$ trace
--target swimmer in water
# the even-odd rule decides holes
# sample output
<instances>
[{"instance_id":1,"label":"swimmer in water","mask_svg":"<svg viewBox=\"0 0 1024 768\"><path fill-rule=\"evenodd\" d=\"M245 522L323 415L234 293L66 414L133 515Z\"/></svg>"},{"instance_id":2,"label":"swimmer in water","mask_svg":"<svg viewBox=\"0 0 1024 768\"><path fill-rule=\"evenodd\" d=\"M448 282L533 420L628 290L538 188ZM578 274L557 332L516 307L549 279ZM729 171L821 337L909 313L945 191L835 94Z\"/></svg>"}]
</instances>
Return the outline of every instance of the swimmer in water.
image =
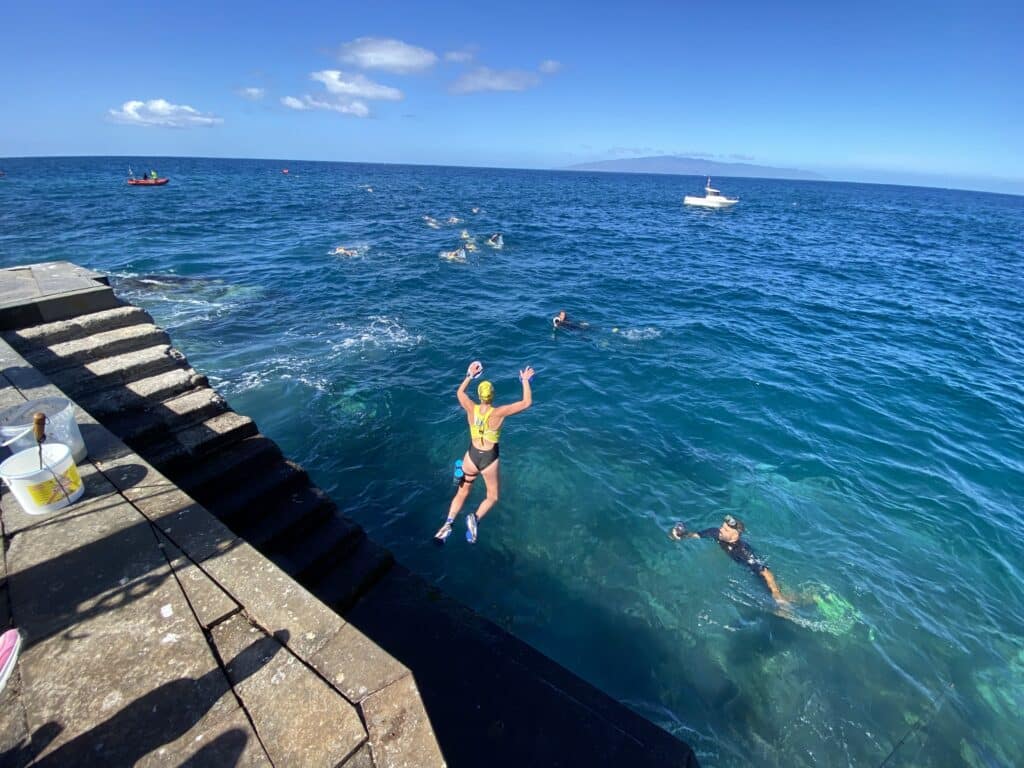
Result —
<instances>
[{"instance_id":1,"label":"swimmer in water","mask_svg":"<svg viewBox=\"0 0 1024 768\"><path fill-rule=\"evenodd\" d=\"M442 251L440 255L441 258L449 261L466 262L466 249L462 247L449 251Z\"/></svg>"},{"instance_id":2,"label":"swimmer in water","mask_svg":"<svg viewBox=\"0 0 1024 768\"><path fill-rule=\"evenodd\" d=\"M456 225L463 222L462 220L454 216L452 216L447 219L446 223L450 225Z\"/></svg>"},{"instance_id":3,"label":"swimmer in water","mask_svg":"<svg viewBox=\"0 0 1024 768\"><path fill-rule=\"evenodd\" d=\"M432 217L428 215L424 215L423 218L428 227L435 229L439 229L440 225L437 220Z\"/></svg>"},{"instance_id":4,"label":"swimmer in water","mask_svg":"<svg viewBox=\"0 0 1024 768\"><path fill-rule=\"evenodd\" d=\"M331 253L333 255L337 255L351 257L357 256L358 252L354 249L349 249L341 246L337 246Z\"/></svg>"},{"instance_id":5,"label":"swimmer in water","mask_svg":"<svg viewBox=\"0 0 1024 768\"><path fill-rule=\"evenodd\" d=\"M565 310L561 310L556 316L552 318L552 324L554 329L575 330L588 330L590 327L590 323L568 320Z\"/></svg>"},{"instance_id":6,"label":"swimmer in water","mask_svg":"<svg viewBox=\"0 0 1024 768\"><path fill-rule=\"evenodd\" d=\"M782 594L772 573L756 555L746 542L740 540L745 528L744 524L731 515L726 515L720 527L704 529L698 532L688 532L684 523L678 521L669 532L669 537L674 540L708 538L716 540L723 551L736 562L747 567L752 573L762 579L778 605L786 606L790 603Z\"/></svg>"},{"instance_id":7,"label":"swimmer in water","mask_svg":"<svg viewBox=\"0 0 1024 768\"><path fill-rule=\"evenodd\" d=\"M480 208L478 207L474 207L471 209L471 213L476 214L478 214L480 210Z\"/></svg>"},{"instance_id":8,"label":"swimmer in water","mask_svg":"<svg viewBox=\"0 0 1024 768\"><path fill-rule=\"evenodd\" d=\"M493 248L497 249L501 249L503 246L503 237L501 233L494 233L486 241L487 245Z\"/></svg>"},{"instance_id":9,"label":"swimmer in water","mask_svg":"<svg viewBox=\"0 0 1024 768\"><path fill-rule=\"evenodd\" d=\"M469 382L484 369L479 362L474 362L469 368L466 375L457 391L457 397L468 418L471 441L462 463L464 474L451 504L447 518L434 537L438 543L443 543L449 536L456 518L468 498L474 482L479 475L483 476L487 494L474 513L470 513L466 519L467 528L466 539L471 543L476 543L478 523L499 500L500 473L499 468L499 443L502 426L505 419L528 409L532 403L531 380L535 371L529 366L520 371L519 377L522 387L522 396L519 401L503 406L493 406L494 388L490 381L482 381L477 388L480 404L476 404L466 393Z\"/></svg>"},{"instance_id":10,"label":"swimmer in water","mask_svg":"<svg viewBox=\"0 0 1024 768\"><path fill-rule=\"evenodd\" d=\"M460 234L460 238L463 240L470 240L472 237L468 231L469 230L463 229Z\"/></svg>"}]
</instances>

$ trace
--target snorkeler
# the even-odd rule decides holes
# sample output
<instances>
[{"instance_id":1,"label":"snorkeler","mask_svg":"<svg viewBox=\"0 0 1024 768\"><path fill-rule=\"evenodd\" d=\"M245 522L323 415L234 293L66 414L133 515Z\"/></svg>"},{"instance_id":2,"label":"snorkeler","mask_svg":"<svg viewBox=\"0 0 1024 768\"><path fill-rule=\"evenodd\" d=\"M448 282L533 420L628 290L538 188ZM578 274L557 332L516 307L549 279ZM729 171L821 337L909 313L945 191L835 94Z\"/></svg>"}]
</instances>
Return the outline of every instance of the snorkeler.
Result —
<instances>
[{"instance_id":1,"label":"snorkeler","mask_svg":"<svg viewBox=\"0 0 1024 768\"><path fill-rule=\"evenodd\" d=\"M590 328L590 323L574 321L568 319L565 311L561 310L556 316L552 318L552 324L554 329L576 330L586 330Z\"/></svg>"},{"instance_id":2,"label":"snorkeler","mask_svg":"<svg viewBox=\"0 0 1024 768\"><path fill-rule=\"evenodd\" d=\"M494 388L490 381L484 381L479 384L477 392L481 402L477 405L465 392L471 380L482 373L483 367L480 362L473 362L457 391L457 397L468 418L471 440L470 445L462 461L463 476L451 504L447 518L434 537L438 543L444 543L450 534L455 520L467 499L477 476L483 475L487 495L474 513L470 513L466 519L467 530L466 537L471 544L477 541L477 524L499 500L500 471L499 466L499 442L504 418L527 410L532 404L531 380L534 374L533 368L529 366L520 371L519 377L522 385L522 399L516 402L498 407L493 405Z\"/></svg>"},{"instance_id":3,"label":"snorkeler","mask_svg":"<svg viewBox=\"0 0 1024 768\"><path fill-rule=\"evenodd\" d=\"M772 573L756 555L746 542L739 539L745 528L744 524L730 515L726 515L720 527L704 529L698 532L688 532L684 523L677 521L668 534L673 540L707 538L715 539L723 550L735 561L745 566L764 581L776 602L785 606L789 602L783 596Z\"/></svg>"}]
</instances>

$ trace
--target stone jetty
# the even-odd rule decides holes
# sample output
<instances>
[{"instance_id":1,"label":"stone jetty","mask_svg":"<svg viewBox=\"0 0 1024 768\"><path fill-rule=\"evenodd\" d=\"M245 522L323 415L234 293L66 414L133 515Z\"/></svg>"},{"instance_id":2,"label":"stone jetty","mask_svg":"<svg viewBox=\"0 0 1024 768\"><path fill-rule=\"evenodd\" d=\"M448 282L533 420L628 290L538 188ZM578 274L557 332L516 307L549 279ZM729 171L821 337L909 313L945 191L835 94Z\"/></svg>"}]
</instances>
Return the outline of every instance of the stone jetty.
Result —
<instances>
[{"instance_id":1,"label":"stone jetty","mask_svg":"<svg viewBox=\"0 0 1024 768\"><path fill-rule=\"evenodd\" d=\"M27 516L8 492L1 499L4 552L0 623L21 628L26 643L17 670L0 701L0 765L144 764L414 766L696 766L692 749L401 567L243 415L236 413L143 310L120 302L102 275L63 261L0 270L0 407L55 394L73 400L90 457L80 467L87 493L79 502L54 514Z\"/></svg>"}]
</instances>

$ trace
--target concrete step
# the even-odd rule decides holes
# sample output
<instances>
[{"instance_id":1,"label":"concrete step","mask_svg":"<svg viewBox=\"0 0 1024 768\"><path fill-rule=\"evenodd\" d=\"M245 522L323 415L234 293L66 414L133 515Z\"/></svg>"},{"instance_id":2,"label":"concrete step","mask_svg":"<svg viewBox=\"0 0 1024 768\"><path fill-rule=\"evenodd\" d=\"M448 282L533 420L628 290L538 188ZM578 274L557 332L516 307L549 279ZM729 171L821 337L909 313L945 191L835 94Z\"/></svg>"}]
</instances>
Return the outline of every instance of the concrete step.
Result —
<instances>
[{"instance_id":1,"label":"concrete step","mask_svg":"<svg viewBox=\"0 0 1024 768\"><path fill-rule=\"evenodd\" d=\"M51 381L76 401L81 395L99 389L117 387L178 368L186 368L187 364L182 354L165 343L155 346L90 362L83 365L56 372L50 376Z\"/></svg>"},{"instance_id":2,"label":"concrete step","mask_svg":"<svg viewBox=\"0 0 1024 768\"><path fill-rule=\"evenodd\" d=\"M150 323L117 328L59 343L33 347L25 350L24 357L30 363L47 374L92 361L159 345L170 345L170 339L164 331Z\"/></svg>"},{"instance_id":3,"label":"concrete step","mask_svg":"<svg viewBox=\"0 0 1024 768\"><path fill-rule=\"evenodd\" d=\"M297 489L308 485L308 476L302 468L290 461L283 460L266 467L262 472L230 484L221 482L217 496L205 504L218 518L237 531L237 527L246 519L252 520L267 514Z\"/></svg>"},{"instance_id":4,"label":"concrete step","mask_svg":"<svg viewBox=\"0 0 1024 768\"><path fill-rule=\"evenodd\" d=\"M97 419L103 419L108 416L119 412L144 410L154 402L162 401L197 388L208 388L208 379L191 368L178 368L134 381L123 387L96 391L83 392L77 399L78 403Z\"/></svg>"},{"instance_id":5,"label":"concrete step","mask_svg":"<svg viewBox=\"0 0 1024 768\"><path fill-rule=\"evenodd\" d=\"M259 433L253 420L232 411L228 411L198 424L168 435L166 439L149 447L139 454L173 480L179 471L186 470L189 463L197 459L206 457L221 449Z\"/></svg>"},{"instance_id":6,"label":"concrete step","mask_svg":"<svg viewBox=\"0 0 1024 768\"><path fill-rule=\"evenodd\" d=\"M303 526L290 531L288 536L277 539L265 553L284 570L301 582L315 581L323 576L324 571L338 560L344 559L366 535L359 525L339 512L313 526Z\"/></svg>"},{"instance_id":7,"label":"concrete step","mask_svg":"<svg viewBox=\"0 0 1024 768\"><path fill-rule=\"evenodd\" d=\"M210 457L199 466L190 468L176 482L193 498L208 507L217 498L221 497L224 488L238 487L260 473L272 462L282 458L281 451L273 441L260 434L226 448L215 455Z\"/></svg>"},{"instance_id":8,"label":"concrete step","mask_svg":"<svg viewBox=\"0 0 1024 768\"><path fill-rule=\"evenodd\" d=\"M129 411L113 414L106 421L105 426L138 451L160 440L167 432L176 432L224 412L228 409L227 402L212 388L198 388L161 402L154 402L148 410Z\"/></svg>"},{"instance_id":9,"label":"concrete step","mask_svg":"<svg viewBox=\"0 0 1024 768\"><path fill-rule=\"evenodd\" d=\"M394 563L393 554L364 537L355 549L345 558L337 563L308 587L318 598L342 613L353 605L359 597L383 576Z\"/></svg>"},{"instance_id":10,"label":"concrete step","mask_svg":"<svg viewBox=\"0 0 1024 768\"><path fill-rule=\"evenodd\" d=\"M271 507L270 513L252 521L251 525L240 526L233 529L248 542L261 551L272 546L276 539L289 535L293 531L301 527L314 526L319 522L332 516L336 510L336 506L324 492L314 486L306 485Z\"/></svg>"},{"instance_id":11,"label":"concrete step","mask_svg":"<svg viewBox=\"0 0 1024 768\"><path fill-rule=\"evenodd\" d=\"M19 352L37 346L48 346L123 327L140 324L153 324L153 318L143 310L132 306L121 306L115 308L83 315L67 320L41 324L5 333L4 338Z\"/></svg>"}]
</instances>

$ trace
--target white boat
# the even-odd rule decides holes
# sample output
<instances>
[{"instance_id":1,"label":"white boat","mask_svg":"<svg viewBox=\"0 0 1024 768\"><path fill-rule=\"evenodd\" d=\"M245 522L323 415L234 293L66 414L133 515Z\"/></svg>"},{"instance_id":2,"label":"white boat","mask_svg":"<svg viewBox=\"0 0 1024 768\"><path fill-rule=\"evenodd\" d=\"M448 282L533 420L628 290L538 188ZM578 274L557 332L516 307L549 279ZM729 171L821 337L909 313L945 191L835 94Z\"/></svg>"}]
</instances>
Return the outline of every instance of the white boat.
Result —
<instances>
[{"instance_id":1,"label":"white boat","mask_svg":"<svg viewBox=\"0 0 1024 768\"><path fill-rule=\"evenodd\" d=\"M729 198L721 195L719 190L712 188L710 176L707 179L704 197L692 196L686 195L683 201L685 205L689 205L712 208L721 208L730 206L739 202L738 198Z\"/></svg>"}]
</instances>

